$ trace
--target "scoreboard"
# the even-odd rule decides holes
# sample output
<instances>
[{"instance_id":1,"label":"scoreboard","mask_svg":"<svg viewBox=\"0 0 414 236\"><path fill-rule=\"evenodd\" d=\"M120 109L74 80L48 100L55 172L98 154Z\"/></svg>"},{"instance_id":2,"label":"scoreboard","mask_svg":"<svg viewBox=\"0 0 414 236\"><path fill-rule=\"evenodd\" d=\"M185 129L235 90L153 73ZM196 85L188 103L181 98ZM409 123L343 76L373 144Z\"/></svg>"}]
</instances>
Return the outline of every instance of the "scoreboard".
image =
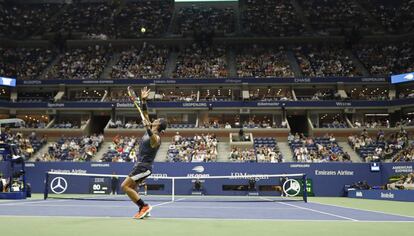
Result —
<instances>
[{"instance_id":1,"label":"scoreboard","mask_svg":"<svg viewBox=\"0 0 414 236\"><path fill-rule=\"evenodd\" d=\"M90 177L89 186L89 193L92 194L109 194L111 190L111 178L103 177Z\"/></svg>"},{"instance_id":2,"label":"scoreboard","mask_svg":"<svg viewBox=\"0 0 414 236\"><path fill-rule=\"evenodd\" d=\"M396 75L392 75L391 78L391 83L394 84L401 83L410 82L414 81L414 72L412 72L410 73L400 74Z\"/></svg>"},{"instance_id":3,"label":"scoreboard","mask_svg":"<svg viewBox=\"0 0 414 236\"><path fill-rule=\"evenodd\" d=\"M15 87L16 85L16 80L15 78L11 78L3 77L0 76L0 85L5 86Z\"/></svg>"}]
</instances>

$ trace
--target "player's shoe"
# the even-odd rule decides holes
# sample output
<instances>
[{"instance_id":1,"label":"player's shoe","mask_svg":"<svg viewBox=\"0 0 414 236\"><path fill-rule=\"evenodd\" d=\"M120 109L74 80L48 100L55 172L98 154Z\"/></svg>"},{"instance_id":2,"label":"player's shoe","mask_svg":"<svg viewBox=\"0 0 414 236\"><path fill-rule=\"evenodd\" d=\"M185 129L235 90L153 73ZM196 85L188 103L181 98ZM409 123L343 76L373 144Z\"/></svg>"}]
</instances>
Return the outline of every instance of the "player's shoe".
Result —
<instances>
[{"instance_id":1,"label":"player's shoe","mask_svg":"<svg viewBox=\"0 0 414 236\"><path fill-rule=\"evenodd\" d=\"M152 209L153 208L149 205L145 205L132 217L135 219L142 219L148 215Z\"/></svg>"}]
</instances>

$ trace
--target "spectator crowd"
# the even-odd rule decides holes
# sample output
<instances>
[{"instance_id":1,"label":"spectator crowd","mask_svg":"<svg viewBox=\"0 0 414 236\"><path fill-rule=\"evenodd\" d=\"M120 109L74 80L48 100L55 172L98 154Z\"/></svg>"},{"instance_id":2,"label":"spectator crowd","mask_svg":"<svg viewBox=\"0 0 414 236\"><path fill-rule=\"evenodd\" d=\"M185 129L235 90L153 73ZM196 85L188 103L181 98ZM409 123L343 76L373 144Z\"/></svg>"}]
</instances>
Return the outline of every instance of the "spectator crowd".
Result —
<instances>
[{"instance_id":1,"label":"spectator crowd","mask_svg":"<svg viewBox=\"0 0 414 236\"><path fill-rule=\"evenodd\" d=\"M243 10L241 13L241 18L243 30L246 34L253 34L263 36L292 36L306 34L305 25L300 18L291 2L288 0L244 0L240 2Z\"/></svg>"},{"instance_id":2,"label":"spectator crowd","mask_svg":"<svg viewBox=\"0 0 414 236\"><path fill-rule=\"evenodd\" d=\"M65 137L63 136L56 141L57 142L52 142L48 148L48 152L43 154L44 155L36 159L38 161L91 161L99 149L102 143L104 138L102 134L98 135L94 134L89 136L75 137Z\"/></svg>"},{"instance_id":3,"label":"spectator crowd","mask_svg":"<svg viewBox=\"0 0 414 236\"><path fill-rule=\"evenodd\" d=\"M238 77L251 77L255 78L278 77L294 77L294 73L290 67L290 64L283 46L276 48L269 47L267 48L262 46L256 45L251 46L253 47L243 47L239 52L236 58L237 74Z\"/></svg>"},{"instance_id":4,"label":"spectator crowd","mask_svg":"<svg viewBox=\"0 0 414 236\"><path fill-rule=\"evenodd\" d=\"M133 136L124 136L116 135L112 140L112 142L109 147L107 151L103 156L102 161L107 162L136 162L138 157L137 156L139 148L139 143L137 137Z\"/></svg>"},{"instance_id":5,"label":"spectator crowd","mask_svg":"<svg viewBox=\"0 0 414 236\"><path fill-rule=\"evenodd\" d=\"M191 47L188 47L183 50L181 50L178 56L175 70L173 74L174 78L222 78L228 77L227 63L226 52L226 48L221 46L213 47L202 48L194 43Z\"/></svg>"},{"instance_id":6,"label":"spectator crowd","mask_svg":"<svg viewBox=\"0 0 414 236\"><path fill-rule=\"evenodd\" d=\"M306 137L305 135L296 133L294 135L290 133L288 137L288 142L294 154L294 161L301 162L350 162L351 160L350 156L346 151L345 153L336 141L336 138L331 134L327 134L322 137Z\"/></svg>"},{"instance_id":7,"label":"spectator crowd","mask_svg":"<svg viewBox=\"0 0 414 236\"><path fill-rule=\"evenodd\" d=\"M300 68L302 72L305 76L316 77L346 77L359 76L363 74L358 70L354 64L353 60L348 56L343 48L336 46L331 46L325 45L321 46L309 45L300 45L302 46L297 46L293 49Z\"/></svg>"},{"instance_id":8,"label":"spectator crowd","mask_svg":"<svg viewBox=\"0 0 414 236\"><path fill-rule=\"evenodd\" d=\"M148 79L157 79L161 78L164 71L169 51L166 47L157 47L153 45L148 44L144 44L141 49L135 49L133 48L129 50L121 52L120 58L118 62L112 67L111 78L116 79L133 79L137 78Z\"/></svg>"},{"instance_id":9,"label":"spectator crowd","mask_svg":"<svg viewBox=\"0 0 414 236\"><path fill-rule=\"evenodd\" d=\"M375 138L371 136L365 128L360 134L356 135L352 135L348 137L348 142L361 157L364 161L369 162L376 162L385 161L392 158L397 152L399 152L407 146L409 142L408 133L403 129L386 137L383 130L379 130Z\"/></svg>"},{"instance_id":10,"label":"spectator crowd","mask_svg":"<svg viewBox=\"0 0 414 236\"><path fill-rule=\"evenodd\" d=\"M182 137L178 131L174 136L172 141L169 146L167 154L167 161L174 162L213 162L217 161L218 149L218 141L215 135L209 133L205 134L203 133L200 135L196 134L192 137Z\"/></svg>"},{"instance_id":11,"label":"spectator crowd","mask_svg":"<svg viewBox=\"0 0 414 236\"><path fill-rule=\"evenodd\" d=\"M219 8L207 6L200 7L195 5L190 6L192 7L183 7L178 9L176 18L175 27L175 34L192 33L195 31L209 32L220 33L230 33L234 32L235 18L234 8Z\"/></svg>"}]
</instances>

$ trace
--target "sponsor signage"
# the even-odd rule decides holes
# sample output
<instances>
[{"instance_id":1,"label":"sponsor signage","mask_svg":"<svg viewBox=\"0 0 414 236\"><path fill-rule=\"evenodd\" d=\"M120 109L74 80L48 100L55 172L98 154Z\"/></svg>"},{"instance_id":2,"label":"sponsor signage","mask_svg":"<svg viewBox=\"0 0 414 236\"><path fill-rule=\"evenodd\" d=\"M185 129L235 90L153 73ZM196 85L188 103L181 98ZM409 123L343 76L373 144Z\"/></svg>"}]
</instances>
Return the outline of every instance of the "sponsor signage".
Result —
<instances>
[{"instance_id":1,"label":"sponsor signage","mask_svg":"<svg viewBox=\"0 0 414 236\"><path fill-rule=\"evenodd\" d=\"M89 193L94 194L109 194L111 189L111 178L97 177L90 177L89 180L90 182Z\"/></svg>"},{"instance_id":2,"label":"sponsor signage","mask_svg":"<svg viewBox=\"0 0 414 236\"><path fill-rule=\"evenodd\" d=\"M382 163L381 172L371 172L369 163L260 163L154 163L152 178L148 180L148 184L163 184L163 190L159 194L171 194L171 181L163 179L156 179L156 177L168 176L180 176L196 178L201 178L211 176L229 176L229 179L216 181L207 181L203 187L208 194L229 194L221 188L221 184L247 184L245 176L249 175L284 174L306 173L308 179L307 183L308 193L312 190L315 196L341 196L345 195L344 186L363 180L367 180L368 184L377 186L382 184L389 175L396 175L391 169L408 171L409 167L395 167L398 166L411 166L407 164L403 165ZM44 188L44 173L47 171L70 173L84 173L111 174L114 172L120 175L127 175L132 168L134 163L112 163L90 162L79 163L57 162L28 162L29 168L26 169L27 173L27 180L31 184L33 192L43 192ZM65 193L89 193L91 187L89 177L69 176L51 176L65 178L69 186ZM182 180L177 180L176 185L176 194L191 194L191 190L192 186L186 186L192 181ZM278 185L280 180L273 178L260 178L258 185ZM302 180L295 178L300 184ZM275 192L272 194L281 194Z\"/></svg>"},{"instance_id":3,"label":"sponsor signage","mask_svg":"<svg viewBox=\"0 0 414 236\"><path fill-rule=\"evenodd\" d=\"M64 193L67 189L68 187L68 183L66 179L62 177L54 177L50 183L50 188L52 192L56 194L60 194Z\"/></svg>"},{"instance_id":4,"label":"sponsor signage","mask_svg":"<svg viewBox=\"0 0 414 236\"><path fill-rule=\"evenodd\" d=\"M286 108L301 107L299 108L308 107L331 107L346 108L353 107L351 108L366 107L381 107L386 108L396 106L414 105L414 98L410 98L408 99L402 99L390 101L359 101L355 100L347 102L329 101L251 101L231 101L209 102L161 102L157 101L153 102L149 102L148 106L155 109L160 108L186 108L190 109L197 108L206 108L210 107L213 109L218 107L223 108L227 107L230 108L265 107L271 108L272 107L277 108L288 107ZM57 109L80 108L78 109L87 108L113 108L111 107L134 109L133 103L125 102L127 103L120 102L116 103L108 102L71 102L57 103L35 102L16 102L16 103L5 101L0 101L0 107L11 108L53 108Z\"/></svg>"},{"instance_id":5,"label":"sponsor signage","mask_svg":"<svg viewBox=\"0 0 414 236\"><path fill-rule=\"evenodd\" d=\"M167 84L239 84L243 83L266 84L289 84L294 83L298 84L315 83L323 83L325 84L342 82L347 83L385 83L389 81L389 79L384 77L342 77L320 78L317 77L313 78L279 78L275 77L276 78L208 78L196 79L192 78L174 79L167 78L157 79L144 79L140 78L124 79L94 80L61 80L57 79L39 80L18 80L16 84L29 85L38 85L40 84L45 85L68 84L66 85L75 84L82 84L103 85L107 84L114 85L123 85L128 84L128 85ZM408 77L402 80L408 80L411 77Z\"/></svg>"},{"instance_id":6,"label":"sponsor signage","mask_svg":"<svg viewBox=\"0 0 414 236\"><path fill-rule=\"evenodd\" d=\"M353 198L359 198L368 199L381 200L402 201L414 202L414 191L410 190L349 190L348 193L348 197Z\"/></svg>"}]
</instances>

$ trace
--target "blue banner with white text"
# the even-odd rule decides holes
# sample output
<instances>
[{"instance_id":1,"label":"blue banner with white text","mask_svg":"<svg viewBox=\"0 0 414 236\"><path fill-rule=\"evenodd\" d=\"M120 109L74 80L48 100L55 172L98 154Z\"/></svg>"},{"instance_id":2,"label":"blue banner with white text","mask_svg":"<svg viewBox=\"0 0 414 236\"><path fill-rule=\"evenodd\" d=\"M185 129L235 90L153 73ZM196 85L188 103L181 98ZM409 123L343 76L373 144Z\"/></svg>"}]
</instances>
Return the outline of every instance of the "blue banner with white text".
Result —
<instances>
[{"instance_id":1,"label":"blue banner with white text","mask_svg":"<svg viewBox=\"0 0 414 236\"><path fill-rule=\"evenodd\" d=\"M393 175L413 173L414 163L381 163L381 171L377 172L371 172L369 163L258 163L161 163L155 163L153 170L153 176L187 176L191 177L200 176L234 176L258 174L280 174L284 173L288 174L305 173L313 182L313 190L316 196L345 196L344 186L363 180L367 181L369 185L376 186L387 183L388 177ZM110 174L126 175L132 170L133 163L100 163L48 162L35 162L26 164L27 180L31 184L33 192L43 192L45 176L46 171L77 173ZM89 189L90 181L85 181L85 177L79 177L77 182L71 181L66 193L84 193ZM161 181L165 185L164 194L171 194L171 183L166 180ZM215 186L213 191L208 192L211 194L227 194L222 188ZM188 194L189 189L180 188L179 183L176 190L178 194Z\"/></svg>"},{"instance_id":2,"label":"blue banner with white text","mask_svg":"<svg viewBox=\"0 0 414 236\"><path fill-rule=\"evenodd\" d=\"M396 75L392 75L391 78L391 83L393 84L409 82L413 82L414 80L414 72L410 72L412 73L408 73Z\"/></svg>"},{"instance_id":3,"label":"blue banner with white text","mask_svg":"<svg viewBox=\"0 0 414 236\"><path fill-rule=\"evenodd\" d=\"M341 108L364 107L379 107L402 106L410 105L414 104L414 98L402 99L390 101L371 101L363 100L359 101L355 100L347 101L224 101L176 102L149 102L148 106L151 108L191 108L189 109L198 108L220 108L251 107L268 107L272 108L291 107L334 107ZM0 101L0 107L11 108L44 108L63 109L68 108L72 109L99 108L129 108L134 109L134 105L130 103L94 102L61 102L57 103L37 102L29 102L25 103L23 102L11 103L13 102Z\"/></svg>"},{"instance_id":4,"label":"blue banner with white text","mask_svg":"<svg viewBox=\"0 0 414 236\"><path fill-rule=\"evenodd\" d=\"M348 197L353 198L369 199L378 200L404 201L413 202L414 202L414 191L412 190L350 190L348 193Z\"/></svg>"},{"instance_id":5,"label":"blue banner with white text","mask_svg":"<svg viewBox=\"0 0 414 236\"><path fill-rule=\"evenodd\" d=\"M58 80L60 79L52 80L18 80L17 85L45 85L68 84L98 85L137 85L160 84L172 84L176 85L183 84L238 84L242 83L263 84L298 84L321 83L325 84L342 82L347 83L389 83L389 78L383 77L318 77L314 78L216 78L208 78L196 79L192 78L174 79L126 79L104 80Z\"/></svg>"}]
</instances>

